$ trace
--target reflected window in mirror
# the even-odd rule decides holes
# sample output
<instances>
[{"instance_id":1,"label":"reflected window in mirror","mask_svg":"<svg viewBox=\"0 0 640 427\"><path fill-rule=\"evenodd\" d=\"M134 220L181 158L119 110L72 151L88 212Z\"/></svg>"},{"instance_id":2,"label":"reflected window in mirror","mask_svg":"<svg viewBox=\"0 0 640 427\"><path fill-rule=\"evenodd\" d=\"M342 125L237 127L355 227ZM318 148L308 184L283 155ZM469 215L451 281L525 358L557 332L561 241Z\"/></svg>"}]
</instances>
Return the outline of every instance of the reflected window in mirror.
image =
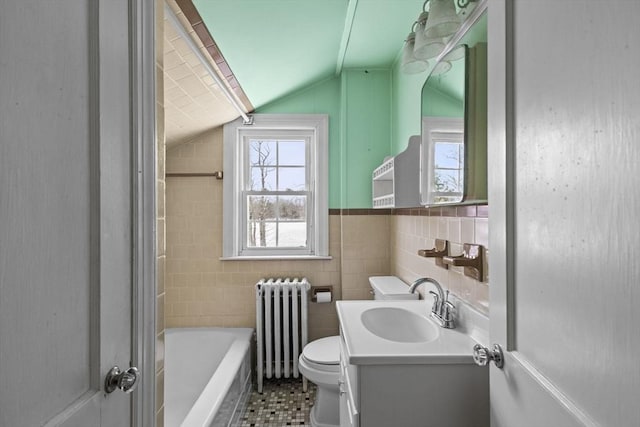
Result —
<instances>
[{"instance_id":1,"label":"reflected window in mirror","mask_svg":"<svg viewBox=\"0 0 640 427\"><path fill-rule=\"evenodd\" d=\"M423 173L426 179L423 180L425 187L420 190L425 197L422 202L427 205L455 203L460 201L463 197L465 172L464 133L463 119L459 118L435 117L424 117L423 122L423 128L428 130L423 136L423 148L429 151L422 156L433 160L423 165Z\"/></svg>"}]
</instances>

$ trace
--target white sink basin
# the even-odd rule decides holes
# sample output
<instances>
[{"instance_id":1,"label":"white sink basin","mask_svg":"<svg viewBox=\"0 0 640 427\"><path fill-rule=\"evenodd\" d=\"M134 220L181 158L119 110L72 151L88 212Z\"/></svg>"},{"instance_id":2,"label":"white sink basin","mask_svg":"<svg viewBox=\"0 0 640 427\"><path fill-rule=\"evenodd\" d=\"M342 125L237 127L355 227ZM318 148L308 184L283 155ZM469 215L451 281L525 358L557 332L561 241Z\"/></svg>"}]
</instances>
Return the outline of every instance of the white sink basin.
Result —
<instances>
[{"instance_id":1,"label":"white sink basin","mask_svg":"<svg viewBox=\"0 0 640 427\"><path fill-rule=\"evenodd\" d=\"M375 307L362 312L361 317L362 323L367 330L378 337L391 341L407 343L421 343L433 341L439 336L439 332L438 327L426 318L406 309L394 307Z\"/></svg>"},{"instance_id":2,"label":"white sink basin","mask_svg":"<svg viewBox=\"0 0 640 427\"><path fill-rule=\"evenodd\" d=\"M423 300L405 301L360 301L340 301L336 303L347 363L357 365L446 364L474 364L471 349L477 343L462 328L452 329L441 328L429 318L430 304Z\"/></svg>"}]
</instances>

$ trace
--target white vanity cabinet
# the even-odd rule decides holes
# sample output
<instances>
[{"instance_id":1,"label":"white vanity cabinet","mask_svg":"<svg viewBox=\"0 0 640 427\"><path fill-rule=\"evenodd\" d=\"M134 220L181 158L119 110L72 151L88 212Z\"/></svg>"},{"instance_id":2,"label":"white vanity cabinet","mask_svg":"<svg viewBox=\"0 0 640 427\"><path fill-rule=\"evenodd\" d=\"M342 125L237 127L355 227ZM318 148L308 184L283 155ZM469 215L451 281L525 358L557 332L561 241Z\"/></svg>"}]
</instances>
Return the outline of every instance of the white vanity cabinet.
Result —
<instances>
[{"instance_id":1,"label":"white vanity cabinet","mask_svg":"<svg viewBox=\"0 0 640 427\"><path fill-rule=\"evenodd\" d=\"M340 427L355 427L360 425L357 401L357 389L353 386L357 384L357 367L354 365L349 365L347 361L345 344L343 335L341 333L340 348L340 373L339 384L340 406Z\"/></svg>"},{"instance_id":2,"label":"white vanity cabinet","mask_svg":"<svg viewBox=\"0 0 640 427\"><path fill-rule=\"evenodd\" d=\"M384 332L396 336L397 340L385 339L375 333L383 333L383 329L373 329L372 315L380 315L378 327L383 328L384 318L389 312L396 313L405 312L407 321L412 318L409 314L425 317L414 320L422 322L431 322L425 313L429 306L423 300L415 301L338 301L337 308L340 324L340 427L489 427L489 368L475 365L472 356L473 347L476 341L469 336L462 327L457 329L443 329L433 324L435 335L430 339L407 339L414 335L408 332L395 335L388 330Z\"/></svg>"},{"instance_id":3,"label":"white vanity cabinet","mask_svg":"<svg viewBox=\"0 0 640 427\"><path fill-rule=\"evenodd\" d=\"M421 137L419 135L410 137L407 149L394 157L388 158L378 167L372 172L372 202L373 208L391 208L414 207L420 206L420 182L419 178Z\"/></svg>"}]
</instances>

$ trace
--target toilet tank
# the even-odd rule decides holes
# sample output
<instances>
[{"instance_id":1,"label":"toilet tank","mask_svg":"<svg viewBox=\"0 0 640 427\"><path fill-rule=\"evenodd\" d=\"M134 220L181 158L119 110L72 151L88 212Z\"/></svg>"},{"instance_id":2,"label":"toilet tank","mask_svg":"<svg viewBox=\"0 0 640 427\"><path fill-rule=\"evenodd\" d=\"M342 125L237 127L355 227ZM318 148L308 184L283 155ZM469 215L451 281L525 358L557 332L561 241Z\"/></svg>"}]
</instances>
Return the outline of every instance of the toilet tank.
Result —
<instances>
[{"instance_id":1,"label":"toilet tank","mask_svg":"<svg viewBox=\"0 0 640 427\"><path fill-rule=\"evenodd\" d=\"M369 278L369 280L375 300L415 300L419 299L419 293L409 293L409 286L399 278L395 276L374 276Z\"/></svg>"}]
</instances>

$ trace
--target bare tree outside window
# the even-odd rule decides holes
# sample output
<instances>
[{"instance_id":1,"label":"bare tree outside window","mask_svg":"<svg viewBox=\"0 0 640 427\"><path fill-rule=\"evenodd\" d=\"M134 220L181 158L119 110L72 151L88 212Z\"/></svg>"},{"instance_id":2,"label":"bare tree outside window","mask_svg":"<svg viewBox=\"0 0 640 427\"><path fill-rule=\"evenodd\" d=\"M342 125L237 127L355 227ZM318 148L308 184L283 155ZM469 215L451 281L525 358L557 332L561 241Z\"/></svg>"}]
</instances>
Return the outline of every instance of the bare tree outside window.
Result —
<instances>
[{"instance_id":1,"label":"bare tree outside window","mask_svg":"<svg viewBox=\"0 0 640 427\"><path fill-rule=\"evenodd\" d=\"M462 193L463 179L463 166L464 148L462 143L440 142L436 142L434 150L435 160L435 164L433 180L434 192L440 195L435 198L435 202L445 202L449 201L452 195L456 195Z\"/></svg>"},{"instance_id":2,"label":"bare tree outside window","mask_svg":"<svg viewBox=\"0 0 640 427\"><path fill-rule=\"evenodd\" d=\"M302 247L307 244L306 219L307 202L305 166L305 142L298 140L266 140L254 139L249 141L249 185L250 191L247 195L249 214L247 229L247 246L252 247Z\"/></svg>"},{"instance_id":3,"label":"bare tree outside window","mask_svg":"<svg viewBox=\"0 0 640 427\"><path fill-rule=\"evenodd\" d=\"M268 175L275 170L275 155L272 156L271 145L261 140L251 141L250 147L255 156L252 156L250 180L251 189L260 191L273 190L267 182ZM266 219L269 217L273 218L275 210L272 198L265 196L249 197L249 246L267 246L266 237ZM257 177L254 171L258 171ZM259 237L259 245L256 243Z\"/></svg>"}]
</instances>

